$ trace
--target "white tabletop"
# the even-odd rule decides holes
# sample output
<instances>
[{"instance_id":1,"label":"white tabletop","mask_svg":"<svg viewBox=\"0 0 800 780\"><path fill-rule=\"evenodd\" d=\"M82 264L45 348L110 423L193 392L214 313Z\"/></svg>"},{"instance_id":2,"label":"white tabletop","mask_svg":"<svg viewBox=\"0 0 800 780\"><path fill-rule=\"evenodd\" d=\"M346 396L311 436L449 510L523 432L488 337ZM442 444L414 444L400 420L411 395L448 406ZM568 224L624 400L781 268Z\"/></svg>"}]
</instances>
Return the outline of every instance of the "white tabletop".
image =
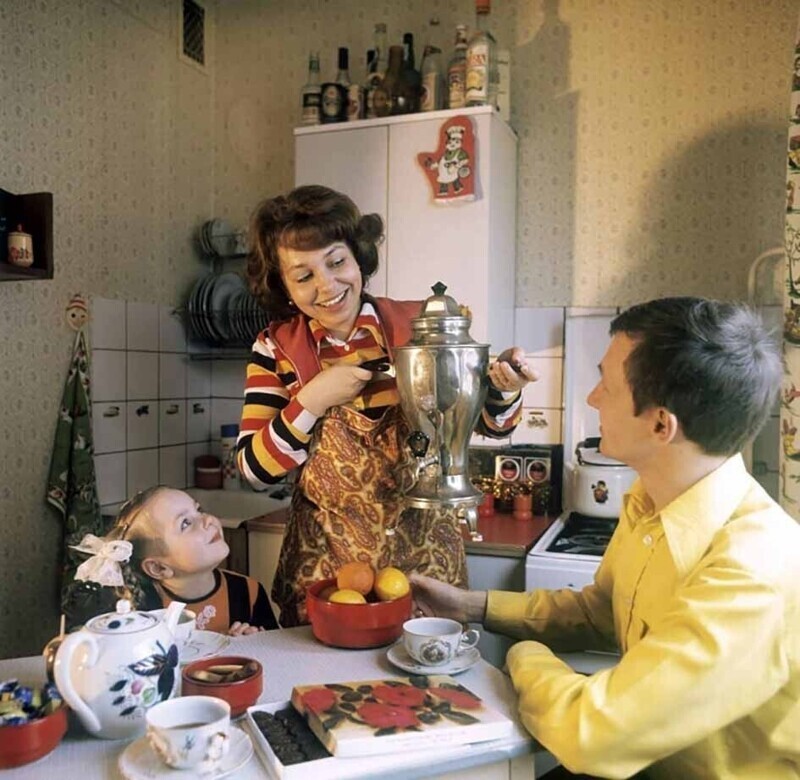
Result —
<instances>
[{"instance_id":1,"label":"white tabletop","mask_svg":"<svg viewBox=\"0 0 800 780\"><path fill-rule=\"evenodd\" d=\"M327 647L315 640L308 627L271 631L234 639L226 652L258 658L264 668L264 687L260 702L288 701L294 685L324 682L345 682L401 675L386 659L386 648L367 650L346 650ZM482 660L477 665L457 677L458 681L485 700L486 704L515 721L514 737L500 742L485 743L479 751L467 745L446 761L431 767L430 759L414 761L414 756L398 754L397 773L380 769L380 780L387 780L394 776L408 780L512 758L533 752L535 744L519 722L516 712L516 697L509 678L496 668ZM89 736L70 712L70 730L58 748L45 758L23 767L2 772L2 780L38 780L46 776L54 776L59 780L121 778L116 761L129 742L101 740ZM37 657L0 660L0 680L18 677L23 684L42 683L45 677L43 658ZM263 780L267 775L256 755L246 766L235 773L237 780ZM369 777L358 772L358 777Z\"/></svg>"}]
</instances>

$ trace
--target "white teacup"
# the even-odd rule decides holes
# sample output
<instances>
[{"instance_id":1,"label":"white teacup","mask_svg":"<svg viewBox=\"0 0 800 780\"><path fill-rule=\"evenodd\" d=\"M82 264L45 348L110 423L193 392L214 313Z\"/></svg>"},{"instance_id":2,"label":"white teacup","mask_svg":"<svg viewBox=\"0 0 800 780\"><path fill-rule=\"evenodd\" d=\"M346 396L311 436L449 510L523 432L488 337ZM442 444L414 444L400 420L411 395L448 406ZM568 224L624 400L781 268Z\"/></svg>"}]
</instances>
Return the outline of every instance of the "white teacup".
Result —
<instances>
[{"instance_id":1,"label":"white teacup","mask_svg":"<svg viewBox=\"0 0 800 780\"><path fill-rule=\"evenodd\" d=\"M185 643L189 641L196 627L196 613L189 609L183 609L179 617L174 633L177 645L180 651ZM151 614L162 620L167 610L165 609L150 610Z\"/></svg>"},{"instance_id":2,"label":"white teacup","mask_svg":"<svg viewBox=\"0 0 800 780\"><path fill-rule=\"evenodd\" d=\"M411 658L420 664L433 667L448 664L458 655L476 646L481 635L475 628L464 631L460 622L451 619L432 617L422 617L408 620L403 625L403 641L405 649Z\"/></svg>"},{"instance_id":3,"label":"white teacup","mask_svg":"<svg viewBox=\"0 0 800 780\"><path fill-rule=\"evenodd\" d=\"M176 769L194 769L196 774L204 774L212 772L228 751L230 744L230 705L224 700L208 696L188 696L166 700L155 705L146 711L146 733L152 748L165 764Z\"/></svg>"}]
</instances>

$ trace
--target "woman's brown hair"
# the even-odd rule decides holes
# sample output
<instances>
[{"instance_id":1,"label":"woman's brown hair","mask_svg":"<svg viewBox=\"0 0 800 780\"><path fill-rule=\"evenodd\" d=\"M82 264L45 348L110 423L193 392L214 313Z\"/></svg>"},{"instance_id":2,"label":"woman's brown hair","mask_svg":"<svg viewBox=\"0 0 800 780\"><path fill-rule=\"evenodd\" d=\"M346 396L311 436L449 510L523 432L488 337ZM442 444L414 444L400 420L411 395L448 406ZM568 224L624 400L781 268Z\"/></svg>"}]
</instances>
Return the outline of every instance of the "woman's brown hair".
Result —
<instances>
[{"instance_id":1,"label":"woman's brown hair","mask_svg":"<svg viewBox=\"0 0 800 780\"><path fill-rule=\"evenodd\" d=\"M296 188L285 195L263 201L255 210L250 223L250 253L248 257L247 276L251 292L267 310L271 319L280 320L287 319L297 313L290 300L281 277L278 249L282 247L305 251L320 249L338 241L346 243L358 263L364 284L378 268L378 244L383 240L383 221L378 214L362 215L349 197L332 189L318 185L307 185Z\"/></svg>"}]
</instances>

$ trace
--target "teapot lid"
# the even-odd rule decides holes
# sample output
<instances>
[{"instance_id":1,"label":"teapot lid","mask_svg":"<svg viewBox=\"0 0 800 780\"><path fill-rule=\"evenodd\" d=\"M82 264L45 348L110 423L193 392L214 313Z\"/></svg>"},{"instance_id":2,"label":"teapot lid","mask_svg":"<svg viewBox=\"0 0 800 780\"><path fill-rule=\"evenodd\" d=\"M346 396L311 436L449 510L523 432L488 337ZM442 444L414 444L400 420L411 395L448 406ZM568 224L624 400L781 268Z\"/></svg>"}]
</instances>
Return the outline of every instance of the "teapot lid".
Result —
<instances>
[{"instance_id":1,"label":"teapot lid","mask_svg":"<svg viewBox=\"0 0 800 780\"><path fill-rule=\"evenodd\" d=\"M132 611L130 601L126 599L120 599L116 604L116 611L112 613L106 613L95 617L87 622L86 627L94 632L104 634L129 634L153 628L161 622L157 617L147 612L139 611Z\"/></svg>"},{"instance_id":2,"label":"teapot lid","mask_svg":"<svg viewBox=\"0 0 800 780\"><path fill-rule=\"evenodd\" d=\"M462 306L453 298L445 293L447 287L440 281L432 286L433 295L424 300L421 314L412 320L412 337L408 345L433 344L462 344L475 345L468 331L471 319L468 308Z\"/></svg>"}]
</instances>

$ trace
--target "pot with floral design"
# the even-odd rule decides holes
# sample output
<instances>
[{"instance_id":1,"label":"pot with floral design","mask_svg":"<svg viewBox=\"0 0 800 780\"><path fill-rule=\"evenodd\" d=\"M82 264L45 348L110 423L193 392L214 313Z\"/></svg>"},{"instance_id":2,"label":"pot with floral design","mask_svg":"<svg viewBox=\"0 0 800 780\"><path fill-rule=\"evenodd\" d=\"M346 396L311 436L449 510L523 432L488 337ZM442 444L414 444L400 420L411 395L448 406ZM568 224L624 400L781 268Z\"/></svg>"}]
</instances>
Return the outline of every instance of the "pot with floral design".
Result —
<instances>
[{"instance_id":1,"label":"pot with floral design","mask_svg":"<svg viewBox=\"0 0 800 780\"><path fill-rule=\"evenodd\" d=\"M77 714L87 731L94 736L109 739L128 739L139 736L145 732L145 712L153 705L177 695L180 677L178 646L174 637L178 621L185 604L173 601L162 617L147 612L131 610L130 602L122 600L117 603L117 612L103 614L89 620L83 628L66 636L57 650L54 665L55 682L64 699Z\"/></svg>"}]
</instances>

